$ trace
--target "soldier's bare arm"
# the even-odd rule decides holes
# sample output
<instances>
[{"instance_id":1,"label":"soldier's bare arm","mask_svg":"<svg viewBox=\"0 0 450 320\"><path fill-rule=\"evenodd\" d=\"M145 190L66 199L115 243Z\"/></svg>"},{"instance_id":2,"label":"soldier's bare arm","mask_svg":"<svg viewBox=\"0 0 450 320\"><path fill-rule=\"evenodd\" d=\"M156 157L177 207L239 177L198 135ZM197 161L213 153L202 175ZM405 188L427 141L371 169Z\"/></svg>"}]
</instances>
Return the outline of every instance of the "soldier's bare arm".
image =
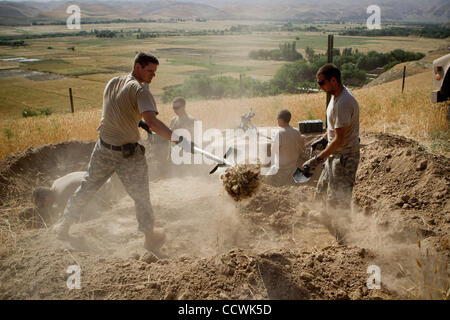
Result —
<instances>
[{"instance_id":1,"label":"soldier's bare arm","mask_svg":"<svg viewBox=\"0 0 450 320\"><path fill-rule=\"evenodd\" d=\"M153 131L157 133L159 135L169 140L171 140L172 135L172 131L161 121L156 117L156 113L152 111L146 111L142 113L142 115L145 121Z\"/></svg>"},{"instance_id":2,"label":"soldier's bare arm","mask_svg":"<svg viewBox=\"0 0 450 320\"><path fill-rule=\"evenodd\" d=\"M334 138L327 146L318 156L323 160L338 150L345 142L345 137L350 127L350 126L351 125L340 128L336 128L335 131L335 136Z\"/></svg>"}]
</instances>

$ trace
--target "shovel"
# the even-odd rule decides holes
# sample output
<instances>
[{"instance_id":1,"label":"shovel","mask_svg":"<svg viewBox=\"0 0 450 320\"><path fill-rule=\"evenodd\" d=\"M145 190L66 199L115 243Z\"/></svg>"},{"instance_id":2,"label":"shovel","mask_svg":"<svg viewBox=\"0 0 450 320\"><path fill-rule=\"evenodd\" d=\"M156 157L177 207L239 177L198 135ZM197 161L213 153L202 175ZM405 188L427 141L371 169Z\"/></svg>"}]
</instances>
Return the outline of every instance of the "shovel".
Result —
<instances>
[{"instance_id":1,"label":"shovel","mask_svg":"<svg viewBox=\"0 0 450 320\"><path fill-rule=\"evenodd\" d=\"M193 147L195 153L196 152L202 154L206 157L217 162L218 164L208 173L210 174L214 173L218 168L219 167L232 166L236 165L232 162L225 159L236 149L230 147L225 154L223 158L220 158L196 146ZM152 132L148 125L142 120L141 119L138 126L145 130L146 131L150 134L152 134Z\"/></svg>"},{"instance_id":2,"label":"shovel","mask_svg":"<svg viewBox=\"0 0 450 320\"><path fill-rule=\"evenodd\" d=\"M217 161L218 163L209 173L209 174L213 174L219 167L232 166L230 167L234 166L234 163L227 161L226 159L231 153L235 151L233 147L232 149L231 146L227 151L223 157L223 159L221 159L198 148L203 154L213 160ZM193 148L196 149L196 147Z\"/></svg>"},{"instance_id":3,"label":"shovel","mask_svg":"<svg viewBox=\"0 0 450 320\"><path fill-rule=\"evenodd\" d=\"M313 174L309 172L309 168L307 167L302 170L301 168L297 168L293 175L294 182L297 183L305 183L309 181ZM312 158L313 150L313 149L311 146L310 153L310 158Z\"/></svg>"}]
</instances>

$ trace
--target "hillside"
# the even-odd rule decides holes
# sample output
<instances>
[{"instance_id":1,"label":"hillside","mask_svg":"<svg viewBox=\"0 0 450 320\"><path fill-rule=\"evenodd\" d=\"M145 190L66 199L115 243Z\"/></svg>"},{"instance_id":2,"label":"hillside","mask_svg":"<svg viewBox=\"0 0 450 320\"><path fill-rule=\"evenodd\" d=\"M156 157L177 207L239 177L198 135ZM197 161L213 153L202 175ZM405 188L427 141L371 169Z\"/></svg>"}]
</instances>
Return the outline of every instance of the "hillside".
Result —
<instances>
[{"instance_id":1,"label":"hillside","mask_svg":"<svg viewBox=\"0 0 450 320\"><path fill-rule=\"evenodd\" d=\"M228 1L217 0L211 1L194 0L190 1L163 1L155 0L150 2L136 1L89 1L58 1L42 3L36 2L17 2L7 1L0 3L0 25L30 24L36 16L41 20L64 20L67 16L65 10L70 3L79 5L85 18L94 19L140 19L170 19L174 18L187 19L203 18L208 19L246 19L269 20L281 20L292 19L306 21L353 21L364 22L368 16L366 9L373 2L350 0L338 2L327 0L319 0L314 2L285 0L275 1L256 0ZM444 23L450 21L450 8L446 0L417 1L393 0L385 0L378 3L382 11L382 20L394 22L425 22Z\"/></svg>"}]
</instances>

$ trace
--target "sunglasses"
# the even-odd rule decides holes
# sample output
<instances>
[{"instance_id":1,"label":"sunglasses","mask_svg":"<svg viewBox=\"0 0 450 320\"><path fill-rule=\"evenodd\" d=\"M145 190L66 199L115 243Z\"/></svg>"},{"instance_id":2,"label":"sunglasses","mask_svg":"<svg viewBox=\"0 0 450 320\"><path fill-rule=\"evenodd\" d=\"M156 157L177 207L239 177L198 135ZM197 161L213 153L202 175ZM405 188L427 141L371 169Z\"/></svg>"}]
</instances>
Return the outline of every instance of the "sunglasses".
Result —
<instances>
[{"instance_id":1,"label":"sunglasses","mask_svg":"<svg viewBox=\"0 0 450 320\"><path fill-rule=\"evenodd\" d=\"M181 106L173 106L173 110L177 110L181 108Z\"/></svg>"},{"instance_id":2,"label":"sunglasses","mask_svg":"<svg viewBox=\"0 0 450 320\"><path fill-rule=\"evenodd\" d=\"M317 81L317 83L319 86L323 86L324 85L326 80L320 80L322 81Z\"/></svg>"}]
</instances>

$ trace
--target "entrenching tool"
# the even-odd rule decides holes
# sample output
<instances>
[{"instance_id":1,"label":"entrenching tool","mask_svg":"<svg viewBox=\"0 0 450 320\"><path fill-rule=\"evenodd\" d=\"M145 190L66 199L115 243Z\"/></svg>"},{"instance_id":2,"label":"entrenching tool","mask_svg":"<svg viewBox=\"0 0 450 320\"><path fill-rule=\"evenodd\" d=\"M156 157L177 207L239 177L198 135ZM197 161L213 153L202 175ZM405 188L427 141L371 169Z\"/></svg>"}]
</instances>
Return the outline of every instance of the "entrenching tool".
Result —
<instances>
[{"instance_id":1,"label":"entrenching tool","mask_svg":"<svg viewBox=\"0 0 450 320\"><path fill-rule=\"evenodd\" d=\"M297 168L293 175L293 178L296 183L305 183L309 181L313 174L310 171L309 173L309 168L305 168L302 170L301 168ZM312 146L310 149L310 158L312 158L313 150Z\"/></svg>"},{"instance_id":2,"label":"entrenching tool","mask_svg":"<svg viewBox=\"0 0 450 320\"><path fill-rule=\"evenodd\" d=\"M219 162L209 173L209 174L213 174L219 167L230 166L234 166L234 164L225 160L233 151L235 151L234 149L230 147L225 154L222 159L215 157L217 159L211 159ZM207 156L205 151L205 156Z\"/></svg>"},{"instance_id":3,"label":"entrenching tool","mask_svg":"<svg viewBox=\"0 0 450 320\"><path fill-rule=\"evenodd\" d=\"M226 159L235 149L230 147L225 154L223 158L218 157L194 145L193 147L193 151L201 154L208 158L217 162L218 164L208 173L210 174L214 173L218 168L219 167L223 167L228 166L232 167L236 165L231 161L226 160ZM145 122L141 120L138 126L142 128L150 134L152 132L149 127Z\"/></svg>"}]
</instances>

